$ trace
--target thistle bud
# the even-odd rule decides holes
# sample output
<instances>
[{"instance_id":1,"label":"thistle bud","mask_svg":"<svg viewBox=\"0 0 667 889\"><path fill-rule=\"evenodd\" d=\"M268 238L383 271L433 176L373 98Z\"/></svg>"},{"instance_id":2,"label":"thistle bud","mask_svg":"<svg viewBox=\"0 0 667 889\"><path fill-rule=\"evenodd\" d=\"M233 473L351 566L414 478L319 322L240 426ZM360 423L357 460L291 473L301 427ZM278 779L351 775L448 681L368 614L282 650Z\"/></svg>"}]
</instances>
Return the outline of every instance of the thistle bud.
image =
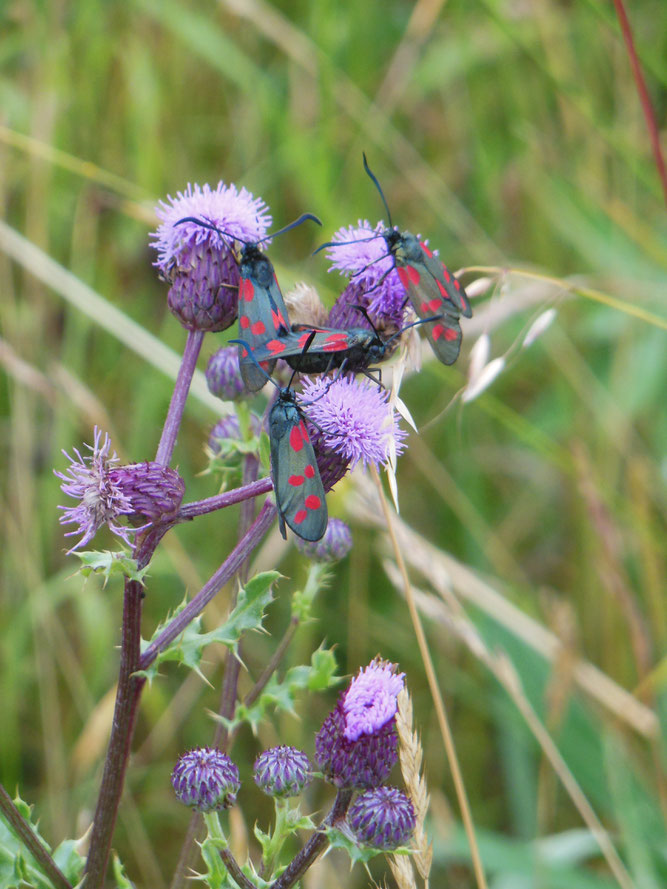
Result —
<instances>
[{"instance_id":1,"label":"thistle bud","mask_svg":"<svg viewBox=\"0 0 667 889\"><path fill-rule=\"evenodd\" d=\"M207 812L226 809L234 805L240 785L239 772L237 767L228 756L216 748L203 747L193 749L182 755L177 762L170 779L175 792L180 801L200 812Z\"/></svg>"}]
</instances>

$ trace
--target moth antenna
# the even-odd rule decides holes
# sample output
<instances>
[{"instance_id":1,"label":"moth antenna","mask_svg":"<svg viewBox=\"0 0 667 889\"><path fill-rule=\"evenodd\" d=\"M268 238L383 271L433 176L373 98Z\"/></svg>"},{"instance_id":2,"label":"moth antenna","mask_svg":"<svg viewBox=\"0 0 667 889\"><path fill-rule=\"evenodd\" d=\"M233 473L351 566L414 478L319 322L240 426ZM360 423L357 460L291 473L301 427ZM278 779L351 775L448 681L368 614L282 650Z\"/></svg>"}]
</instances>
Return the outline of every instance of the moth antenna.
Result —
<instances>
[{"instance_id":1,"label":"moth antenna","mask_svg":"<svg viewBox=\"0 0 667 889\"><path fill-rule=\"evenodd\" d=\"M325 248L343 246L375 240L384 236L381 234L376 234L366 238L361 238L346 242L340 241L335 241L327 242L321 245L314 251L312 255L315 255Z\"/></svg>"},{"instance_id":2,"label":"moth antenna","mask_svg":"<svg viewBox=\"0 0 667 889\"><path fill-rule=\"evenodd\" d=\"M351 307L356 309L365 317L367 321L370 325L376 337L381 341L381 338L378 331L373 322L367 310L364 306L360 305L355 305Z\"/></svg>"},{"instance_id":3,"label":"moth antenna","mask_svg":"<svg viewBox=\"0 0 667 889\"><path fill-rule=\"evenodd\" d=\"M173 224L175 225L179 225L186 222L191 222L208 229L214 231L219 234L234 241L236 240L245 245L251 243L237 236L223 230L208 221L192 217L184 217Z\"/></svg>"},{"instance_id":4,"label":"moth antenna","mask_svg":"<svg viewBox=\"0 0 667 889\"><path fill-rule=\"evenodd\" d=\"M304 213L300 217L281 229L266 236L255 243L259 244L267 240L278 236L300 225L307 220L311 220L322 227L322 221L312 213Z\"/></svg>"},{"instance_id":5,"label":"moth antenna","mask_svg":"<svg viewBox=\"0 0 667 889\"><path fill-rule=\"evenodd\" d=\"M384 344L387 345L407 330L413 327L423 324L443 319L445 317L442 313L437 315L431 316L425 318L419 319L406 325L386 340Z\"/></svg>"},{"instance_id":6,"label":"moth antenna","mask_svg":"<svg viewBox=\"0 0 667 889\"><path fill-rule=\"evenodd\" d=\"M388 205L381 187L377 178L369 168L365 152L362 153L364 169L375 185L380 195L386 212L390 228L393 228L393 225Z\"/></svg>"}]
</instances>

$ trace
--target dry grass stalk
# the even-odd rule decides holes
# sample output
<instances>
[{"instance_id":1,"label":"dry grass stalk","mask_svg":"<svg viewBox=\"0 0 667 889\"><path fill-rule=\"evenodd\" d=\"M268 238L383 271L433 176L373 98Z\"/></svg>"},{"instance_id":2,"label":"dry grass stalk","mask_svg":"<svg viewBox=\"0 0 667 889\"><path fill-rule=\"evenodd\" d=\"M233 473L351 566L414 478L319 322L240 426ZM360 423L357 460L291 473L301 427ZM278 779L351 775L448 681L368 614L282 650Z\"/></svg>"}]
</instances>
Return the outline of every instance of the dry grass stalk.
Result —
<instances>
[{"instance_id":1,"label":"dry grass stalk","mask_svg":"<svg viewBox=\"0 0 667 889\"><path fill-rule=\"evenodd\" d=\"M413 841L414 854L411 859L428 889L433 850L426 833L425 822L430 800L425 779L421 771L423 756L423 751L418 733L413 728L413 711L411 698L405 687L398 697L397 729L399 740L399 754L401 769L407 792L413 804L416 818L416 824ZM393 856L392 871L400 889L414 885L414 874L412 883L405 883L400 881L397 873L404 874L408 869L412 874L412 866L406 867L411 862L404 856Z\"/></svg>"}]
</instances>

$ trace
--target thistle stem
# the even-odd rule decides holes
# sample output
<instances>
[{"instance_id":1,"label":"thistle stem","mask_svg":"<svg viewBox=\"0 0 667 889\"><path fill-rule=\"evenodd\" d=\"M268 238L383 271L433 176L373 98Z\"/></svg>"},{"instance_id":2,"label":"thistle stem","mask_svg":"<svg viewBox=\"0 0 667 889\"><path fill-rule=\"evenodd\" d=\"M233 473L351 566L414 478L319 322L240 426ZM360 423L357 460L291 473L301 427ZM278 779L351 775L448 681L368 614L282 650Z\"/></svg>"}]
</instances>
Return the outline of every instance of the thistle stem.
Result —
<instances>
[{"instance_id":1,"label":"thistle stem","mask_svg":"<svg viewBox=\"0 0 667 889\"><path fill-rule=\"evenodd\" d=\"M324 849L328 842L326 833L320 829L314 833L306 844L283 872L271 885L271 889L288 889L296 883L314 862ZM331 826L344 817L350 804L354 791L350 789L342 789L338 792L331 811L321 826Z\"/></svg>"},{"instance_id":2,"label":"thistle stem","mask_svg":"<svg viewBox=\"0 0 667 889\"><path fill-rule=\"evenodd\" d=\"M118 683L111 735L95 814L85 875L85 889L98 889L104 884L112 838L125 777L140 696L145 680L133 675L138 668L140 652L140 627L143 592L142 583L126 579L125 587L120 664Z\"/></svg>"},{"instance_id":3,"label":"thistle stem","mask_svg":"<svg viewBox=\"0 0 667 889\"><path fill-rule=\"evenodd\" d=\"M181 507L178 514L178 521L189 520L198 516L210 513L268 492L272 490L273 484L270 476L251 482L240 487L199 501L194 501Z\"/></svg>"},{"instance_id":4,"label":"thistle stem","mask_svg":"<svg viewBox=\"0 0 667 889\"><path fill-rule=\"evenodd\" d=\"M158 637L146 649L140 659L138 669L143 670L147 669L158 655L162 651L183 632L190 622L201 613L204 608L214 597L224 584L228 582L239 569L259 542L271 525L276 515L276 507L267 500L263 505L255 521L239 543L220 567L182 611L169 623Z\"/></svg>"},{"instance_id":5,"label":"thistle stem","mask_svg":"<svg viewBox=\"0 0 667 889\"><path fill-rule=\"evenodd\" d=\"M46 848L37 836L33 828L20 813L4 787L0 783L0 812L7 823L36 861L43 872L57 889L72 889L71 885L58 867Z\"/></svg>"},{"instance_id":6,"label":"thistle stem","mask_svg":"<svg viewBox=\"0 0 667 889\"><path fill-rule=\"evenodd\" d=\"M167 415L164 425L155 460L159 464L168 466L171 460L182 418L184 408L204 336L204 331L188 331L182 359Z\"/></svg>"}]
</instances>

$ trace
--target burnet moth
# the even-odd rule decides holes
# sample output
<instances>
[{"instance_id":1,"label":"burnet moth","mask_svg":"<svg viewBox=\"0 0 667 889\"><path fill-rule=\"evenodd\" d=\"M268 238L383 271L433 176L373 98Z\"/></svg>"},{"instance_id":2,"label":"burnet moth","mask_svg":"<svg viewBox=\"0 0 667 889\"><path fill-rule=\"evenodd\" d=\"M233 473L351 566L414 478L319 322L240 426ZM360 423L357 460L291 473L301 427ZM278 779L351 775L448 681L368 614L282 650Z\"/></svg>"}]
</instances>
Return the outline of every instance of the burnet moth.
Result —
<instances>
[{"instance_id":1,"label":"burnet moth","mask_svg":"<svg viewBox=\"0 0 667 889\"><path fill-rule=\"evenodd\" d=\"M291 387L294 371L287 387L281 387L261 369L248 343L241 339L230 341L238 343L266 381L267 377L278 389L277 398L270 410L268 419L269 427L271 470L279 518L280 533L286 538L285 525L301 538L308 541L317 541L324 535L328 522L328 515L325 494L314 451L306 426L306 419L295 393ZM309 344L306 340L304 348L307 352Z\"/></svg>"},{"instance_id":2,"label":"burnet moth","mask_svg":"<svg viewBox=\"0 0 667 889\"><path fill-rule=\"evenodd\" d=\"M395 267L417 316L423 321L426 335L437 358L446 365L454 364L459 355L462 336L458 318L462 315L467 318L473 316L470 304L463 287L442 261L434 255L428 246L408 231L401 232L394 228L387 202L377 178L370 169L364 153L363 160L365 170L377 188L383 202L389 225L382 233L368 238L383 237L394 262ZM317 249L336 246L342 242L330 242Z\"/></svg>"},{"instance_id":3,"label":"burnet moth","mask_svg":"<svg viewBox=\"0 0 667 889\"><path fill-rule=\"evenodd\" d=\"M262 241L278 236L310 219L321 225L321 221L316 216L308 213L276 232L256 242L245 242L206 221L190 217L179 220L178 224L189 221L211 229L223 236L243 243L239 261L240 278L238 300L239 335L249 347L250 352L283 335L290 332L288 314L272 263L259 247ZM239 347L240 370L247 390L254 392L262 388L267 380L264 371L269 375L275 365L275 359L262 359L262 368L249 357L250 353Z\"/></svg>"},{"instance_id":4,"label":"burnet moth","mask_svg":"<svg viewBox=\"0 0 667 889\"><path fill-rule=\"evenodd\" d=\"M292 331L266 343L263 348L254 350L254 357L263 365L265 361L278 357L284 359L293 369L306 374L326 373L345 364L345 370L354 373L363 373L370 376L367 372L370 367L381 362L389 356L391 343L409 328L436 320L442 316L422 319L407 325L387 339L382 339L364 307L358 306L359 311L365 316L372 329L360 327L345 330L304 325L292 325Z\"/></svg>"}]
</instances>

